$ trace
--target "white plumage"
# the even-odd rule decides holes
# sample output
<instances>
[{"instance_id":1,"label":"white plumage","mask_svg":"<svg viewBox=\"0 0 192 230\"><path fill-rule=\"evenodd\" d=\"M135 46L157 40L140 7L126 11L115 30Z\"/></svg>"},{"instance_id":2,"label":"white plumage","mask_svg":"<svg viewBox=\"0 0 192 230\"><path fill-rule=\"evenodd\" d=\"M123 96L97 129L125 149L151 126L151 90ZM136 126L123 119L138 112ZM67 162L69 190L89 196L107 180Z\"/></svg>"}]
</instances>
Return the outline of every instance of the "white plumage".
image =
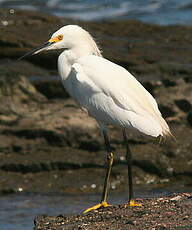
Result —
<instances>
[{"instance_id":1,"label":"white plumage","mask_svg":"<svg viewBox=\"0 0 192 230\"><path fill-rule=\"evenodd\" d=\"M63 79L63 83L70 94L81 106L87 110L89 114L95 118L103 126L110 124L121 127L126 128L132 127L148 135L156 136L169 134L169 129L166 123L160 113L156 101L134 77L125 69L103 58L92 55L88 55L78 59L75 64L72 65L72 69L66 80ZM59 69L64 68L63 64Z\"/></svg>"},{"instance_id":2,"label":"white plumage","mask_svg":"<svg viewBox=\"0 0 192 230\"><path fill-rule=\"evenodd\" d=\"M71 48L66 50L59 56L58 63L59 72L64 86L68 92L78 103L85 110L93 117L94 117L102 128L109 124L124 128L134 128L145 134L156 137L170 135L170 130L165 120L163 119L156 102L152 95L137 81L135 77L122 67L102 57L94 41L89 33L78 26L70 25L62 28L53 35L53 37L63 34L64 36L65 47L69 46ZM70 42L65 41L65 37L69 34L72 34Z\"/></svg>"}]
</instances>

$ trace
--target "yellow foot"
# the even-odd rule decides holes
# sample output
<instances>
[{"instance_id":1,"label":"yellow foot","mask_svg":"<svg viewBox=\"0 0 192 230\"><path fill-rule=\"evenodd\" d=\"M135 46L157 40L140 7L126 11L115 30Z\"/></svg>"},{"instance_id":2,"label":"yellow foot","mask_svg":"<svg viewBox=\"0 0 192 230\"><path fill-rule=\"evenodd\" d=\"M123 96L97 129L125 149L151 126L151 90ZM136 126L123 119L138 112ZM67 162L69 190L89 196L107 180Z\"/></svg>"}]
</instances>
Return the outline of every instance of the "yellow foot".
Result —
<instances>
[{"instance_id":1,"label":"yellow foot","mask_svg":"<svg viewBox=\"0 0 192 230\"><path fill-rule=\"evenodd\" d=\"M124 206L127 207L131 207L129 206L136 207L141 207L142 205L143 204L139 204L134 201L135 200L131 200Z\"/></svg>"},{"instance_id":2,"label":"yellow foot","mask_svg":"<svg viewBox=\"0 0 192 230\"><path fill-rule=\"evenodd\" d=\"M102 207L106 207L110 206L107 202L103 202L101 203L100 203L90 208L86 209L83 213L86 213L91 211L94 210L98 209Z\"/></svg>"}]
</instances>

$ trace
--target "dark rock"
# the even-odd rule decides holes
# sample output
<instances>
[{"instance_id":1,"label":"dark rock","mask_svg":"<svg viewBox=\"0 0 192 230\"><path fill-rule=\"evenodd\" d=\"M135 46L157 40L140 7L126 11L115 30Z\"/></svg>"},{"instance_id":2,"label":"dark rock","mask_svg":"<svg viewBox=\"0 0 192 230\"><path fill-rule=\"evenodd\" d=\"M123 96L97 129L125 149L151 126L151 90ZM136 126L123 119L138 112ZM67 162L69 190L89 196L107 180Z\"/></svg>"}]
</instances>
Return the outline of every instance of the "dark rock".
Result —
<instances>
[{"instance_id":1,"label":"dark rock","mask_svg":"<svg viewBox=\"0 0 192 230\"><path fill-rule=\"evenodd\" d=\"M192 77L191 76L187 76L189 77L184 78L187 83L192 83Z\"/></svg>"},{"instance_id":2,"label":"dark rock","mask_svg":"<svg viewBox=\"0 0 192 230\"><path fill-rule=\"evenodd\" d=\"M49 72L47 70L34 65L34 64L27 62L26 60L18 61L7 59L1 59L0 66L0 77L1 75L6 76L11 76L9 75L16 76L20 75L25 76L32 76L32 78L39 76L42 79L44 79L49 76Z\"/></svg>"},{"instance_id":3,"label":"dark rock","mask_svg":"<svg viewBox=\"0 0 192 230\"><path fill-rule=\"evenodd\" d=\"M80 149L90 151L97 151L101 150L101 143L96 140L95 141L91 141L85 140L86 141L81 141L80 145L79 146Z\"/></svg>"},{"instance_id":4,"label":"dark rock","mask_svg":"<svg viewBox=\"0 0 192 230\"><path fill-rule=\"evenodd\" d=\"M185 112L189 112L192 108L192 106L190 102L188 100L184 99L179 99L181 100L175 100L175 104L183 111Z\"/></svg>"},{"instance_id":5,"label":"dark rock","mask_svg":"<svg viewBox=\"0 0 192 230\"><path fill-rule=\"evenodd\" d=\"M167 106L161 104L160 103L159 108L164 118L166 118L175 116L176 112L171 108Z\"/></svg>"},{"instance_id":6,"label":"dark rock","mask_svg":"<svg viewBox=\"0 0 192 230\"><path fill-rule=\"evenodd\" d=\"M0 191L0 195L8 195L16 193L17 191L11 188L7 188L9 189L3 189Z\"/></svg>"},{"instance_id":7,"label":"dark rock","mask_svg":"<svg viewBox=\"0 0 192 230\"><path fill-rule=\"evenodd\" d=\"M143 85L152 95L154 95L154 91L157 86L155 85L151 82L144 82Z\"/></svg>"},{"instance_id":8,"label":"dark rock","mask_svg":"<svg viewBox=\"0 0 192 230\"><path fill-rule=\"evenodd\" d=\"M102 167L97 165L92 164L80 163L79 164L63 162L37 162L39 163L29 164L12 164L5 164L0 167L1 170L10 172L29 173L34 173L46 171L63 170L71 170L83 168L93 168Z\"/></svg>"},{"instance_id":9,"label":"dark rock","mask_svg":"<svg viewBox=\"0 0 192 230\"><path fill-rule=\"evenodd\" d=\"M135 165L138 167L142 168L145 171L149 173L156 174L159 176L163 176L164 175L165 177L165 171L159 168L149 160L139 160L141 161L137 160L138 161L134 160L133 163Z\"/></svg>"},{"instance_id":10,"label":"dark rock","mask_svg":"<svg viewBox=\"0 0 192 230\"><path fill-rule=\"evenodd\" d=\"M13 148L13 152L21 152L22 151L22 147L21 146L13 145L12 148Z\"/></svg>"},{"instance_id":11,"label":"dark rock","mask_svg":"<svg viewBox=\"0 0 192 230\"><path fill-rule=\"evenodd\" d=\"M189 112L187 116L187 120L190 125L192 126L192 112Z\"/></svg>"},{"instance_id":12,"label":"dark rock","mask_svg":"<svg viewBox=\"0 0 192 230\"><path fill-rule=\"evenodd\" d=\"M51 99L62 98L62 99L69 98L69 95L65 90L61 82L61 81L48 80L46 81L37 81L33 83L36 88L39 92L45 96L46 96L47 99Z\"/></svg>"},{"instance_id":13,"label":"dark rock","mask_svg":"<svg viewBox=\"0 0 192 230\"><path fill-rule=\"evenodd\" d=\"M177 157L176 156L175 152L174 152L170 150L163 153L168 157L171 158Z\"/></svg>"},{"instance_id":14,"label":"dark rock","mask_svg":"<svg viewBox=\"0 0 192 230\"><path fill-rule=\"evenodd\" d=\"M67 144L65 140L62 135L58 133L51 130L31 129L23 129L21 130L7 130L3 132L4 134L9 135L15 135L19 137L24 137L28 139L45 138L47 142L51 145L65 145Z\"/></svg>"},{"instance_id":15,"label":"dark rock","mask_svg":"<svg viewBox=\"0 0 192 230\"><path fill-rule=\"evenodd\" d=\"M176 82L170 79L163 79L162 82L165 86L166 87L171 87L176 86Z\"/></svg>"}]
</instances>

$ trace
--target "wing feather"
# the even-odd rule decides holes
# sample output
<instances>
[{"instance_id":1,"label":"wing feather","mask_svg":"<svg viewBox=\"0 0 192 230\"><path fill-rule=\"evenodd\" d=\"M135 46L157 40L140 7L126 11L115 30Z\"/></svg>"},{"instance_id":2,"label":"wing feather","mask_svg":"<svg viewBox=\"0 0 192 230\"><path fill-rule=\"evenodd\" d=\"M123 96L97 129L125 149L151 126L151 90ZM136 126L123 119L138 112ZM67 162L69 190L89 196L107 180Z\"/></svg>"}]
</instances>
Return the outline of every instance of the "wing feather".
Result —
<instances>
[{"instance_id":1,"label":"wing feather","mask_svg":"<svg viewBox=\"0 0 192 230\"><path fill-rule=\"evenodd\" d=\"M160 114L157 104L155 100L149 92L126 70L122 67L111 62L106 59L100 57L94 56L90 56L85 58L80 59L79 62L82 68L84 73L89 77L89 79L93 81L98 88L107 95L111 96L115 102L119 104L122 108L140 114L142 114L146 112L154 115L154 113L161 115Z\"/></svg>"}]
</instances>

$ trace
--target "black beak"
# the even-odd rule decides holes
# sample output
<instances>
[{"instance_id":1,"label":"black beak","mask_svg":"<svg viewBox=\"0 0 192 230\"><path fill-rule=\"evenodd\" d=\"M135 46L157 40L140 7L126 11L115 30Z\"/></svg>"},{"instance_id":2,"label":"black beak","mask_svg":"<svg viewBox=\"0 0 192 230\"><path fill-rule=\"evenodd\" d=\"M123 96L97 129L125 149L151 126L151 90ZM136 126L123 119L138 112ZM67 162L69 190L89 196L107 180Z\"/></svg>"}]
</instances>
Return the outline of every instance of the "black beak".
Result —
<instances>
[{"instance_id":1,"label":"black beak","mask_svg":"<svg viewBox=\"0 0 192 230\"><path fill-rule=\"evenodd\" d=\"M38 53L42 51L46 48L53 44L55 42L49 42L49 41L40 46L28 52L19 58L17 59L20 60L28 56L30 56Z\"/></svg>"}]
</instances>

